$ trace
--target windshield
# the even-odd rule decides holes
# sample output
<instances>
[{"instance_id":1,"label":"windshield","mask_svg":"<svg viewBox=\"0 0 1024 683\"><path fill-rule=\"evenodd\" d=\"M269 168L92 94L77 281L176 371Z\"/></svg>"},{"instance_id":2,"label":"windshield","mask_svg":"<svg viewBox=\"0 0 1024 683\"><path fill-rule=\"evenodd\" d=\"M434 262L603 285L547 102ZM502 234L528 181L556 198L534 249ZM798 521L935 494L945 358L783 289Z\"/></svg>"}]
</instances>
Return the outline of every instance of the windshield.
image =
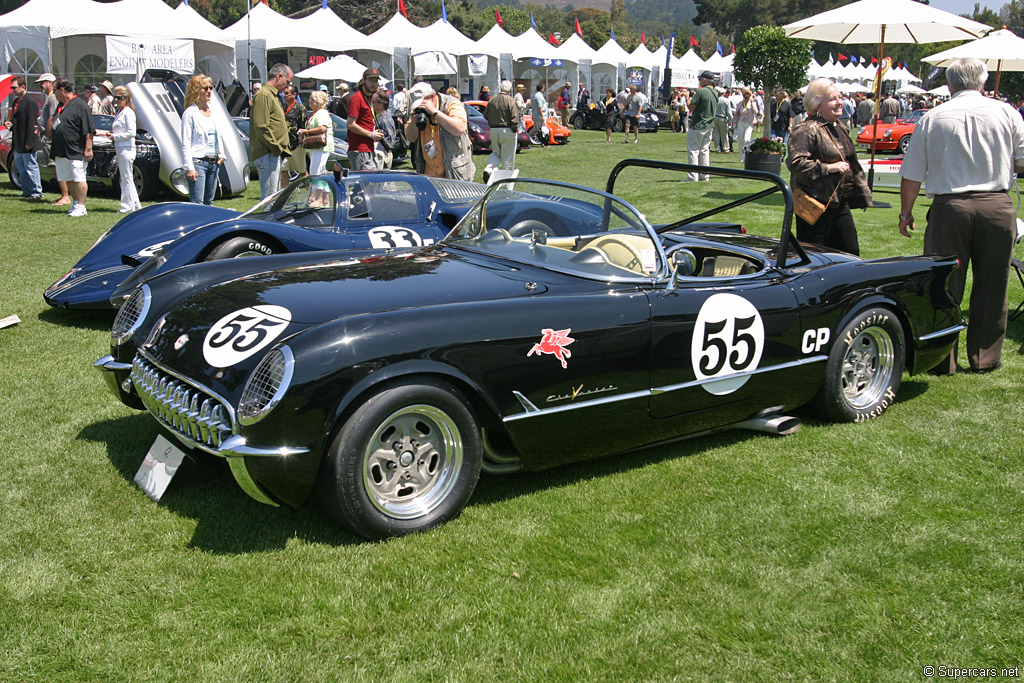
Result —
<instances>
[{"instance_id":1,"label":"windshield","mask_svg":"<svg viewBox=\"0 0 1024 683\"><path fill-rule=\"evenodd\" d=\"M658 275L664 266L664 254L659 242L645 219L631 206L611 195L586 188L551 181L531 180L497 182L445 239L446 244L468 248L539 266L605 278L649 278Z\"/></svg>"},{"instance_id":2,"label":"windshield","mask_svg":"<svg viewBox=\"0 0 1024 683\"><path fill-rule=\"evenodd\" d=\"M335 185L330 175L307 177L293 183L263 200L244 213L242 217L258 220L277 220L285 215L304 214L325 212L332 217L337 199Z\"/></svg>"}]
</instances>

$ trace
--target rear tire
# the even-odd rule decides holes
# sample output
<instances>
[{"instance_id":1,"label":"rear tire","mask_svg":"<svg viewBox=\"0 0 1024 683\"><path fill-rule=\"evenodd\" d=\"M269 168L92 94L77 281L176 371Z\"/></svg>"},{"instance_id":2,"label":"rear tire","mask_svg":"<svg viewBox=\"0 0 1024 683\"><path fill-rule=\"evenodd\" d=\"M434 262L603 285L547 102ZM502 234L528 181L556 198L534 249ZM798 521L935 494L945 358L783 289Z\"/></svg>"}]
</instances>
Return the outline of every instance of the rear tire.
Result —
<instances>
[{"instance_id":1,"label":"rear tire","mask_svg":"<svg viewBox=\"0 0 1024 683\"><path fill-rule=\"evenodd\" d=\"M812 404L825 418L839 422L858 422L879 417L894 401L900 385L905 355L903 329L895 314L890 309L877 307L859 312L843 329L833 343L829 355L822 385Z\"/></svg>"},{"instance_id":2,"label":"rear tire","mask_svg":"<svg viewBox=\"0 0 1024 683\"><path fill-rule=\"evenodd\" d=\"M570 121L571 125L574 129L581 130L585 128L586 122L586 118L583 113L577 113L572 116Z\"/></svg>"},{"instance_id":3,"label":"rear tire","mask_svg":"<svg viewBox=\"0 0 1024 683\"><path fill-rule=\"evenodd\" d=\"M440 382L424 380L418 383L397 386L380 391L354 411L333 441L317 482L318 494L323 506L332 517L354 533L369 539L377 539L424 531L449 521L460 513L473 493L481 470L482 450L480 429L465 400L456 389Z\"/></svg>"},{"instance_id":4,"label":"rear tire","mask_svg":"<svg viewBox=\"0 0 1024 683\"><path fill-rule=\"evenodd\" d=\"M625 122L621 117L617 117L613 123L612 130L615 132L620 133L624 131L625 127Z\"/></svg>"},{"instance_id":5,"label":"rear tire","mask_svg":"<svg viewBox=\"0 0 1024 683\"><path fill-rule=\"evenodd\" d=\"M256 237L236 236L225 240L214 247L203 260L210 261L233 258L242 258L267 255L271 255L279 252L274 247L269 245L264 241Z\"/></svg>"}]
</instances>

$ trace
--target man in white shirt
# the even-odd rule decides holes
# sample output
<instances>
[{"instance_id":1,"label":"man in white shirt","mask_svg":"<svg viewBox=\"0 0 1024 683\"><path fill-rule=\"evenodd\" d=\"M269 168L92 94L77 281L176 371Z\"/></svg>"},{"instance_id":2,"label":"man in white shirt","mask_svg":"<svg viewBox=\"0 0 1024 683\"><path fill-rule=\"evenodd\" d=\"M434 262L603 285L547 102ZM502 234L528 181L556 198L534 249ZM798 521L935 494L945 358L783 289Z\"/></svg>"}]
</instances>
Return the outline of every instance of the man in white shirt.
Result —
<instances>
[{"instance_id":1,"label":"man in white shirt","mask_svg":"<svg viewBox=\"0 0 1024 683\"><path fill-rule=\"evenodd\" d=\"M986 372L1000 368L1001 351L1007 325L1009 268L1016 229L1016 210L1007 192L1014 182L1016 172L1024 171L1024 120L1010 105L985 97L981 92L988 74L985 65L977 59L958 59L945 73L953 97L928 113L918 123L901 167L901 209L899 224L900 233L909 238L915 222L911 212L923 181L933 202L927 214L928 221L924 239L924 254L957 255L962 265L950 278L949 286L958 304L963 298L968 263L973 259L972 272L973 280L967 336L967 354L972 372ZM940 374L953 374L956 370L957 349L955 345L948 361L933 370Z\"/></svg>"}]
</instances>

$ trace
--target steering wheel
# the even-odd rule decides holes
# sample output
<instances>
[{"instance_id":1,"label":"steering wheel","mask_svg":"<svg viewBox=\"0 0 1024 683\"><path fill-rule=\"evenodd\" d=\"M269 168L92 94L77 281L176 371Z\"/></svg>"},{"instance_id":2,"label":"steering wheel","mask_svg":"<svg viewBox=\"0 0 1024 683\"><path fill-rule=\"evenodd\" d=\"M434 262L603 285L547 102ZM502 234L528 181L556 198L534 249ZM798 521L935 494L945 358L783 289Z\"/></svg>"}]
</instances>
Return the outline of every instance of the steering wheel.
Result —
<instances>
[{"instance_id":1,"label":"steering wheel","mask_svg":"<svg viewBox=\"0 0 1024 683\"><path fill-rule=\"evenodd\" d=\"M593 248L603 251L613 264L633 272L642 273L642 263L643 259L638 249L633 245L626 241L613 236L602 236L587 244L587 248Z\"/></svg>"},{"instance_id":2,"label":"steering wheel","mask_svg":"<svg viewBox=\"0 0 1024 683\"><path fill-rule=\"evenodd\" d=\"M688 276L692 276L696 269L697 260L695 254L683 244L678 244L667 250L666 255L669 262L673 267L674 275ZM677 255L683 257L681 262L677 259Z\"/></svg>"},{"instance_id":3,"label":"steering wheel","mask_svg":"<svg viewBox=\"0 0 1024 683\"><path fill-rule=\"evenodd\" d=\"M538 231L550 237L556 236L555 232L552 228L537 220L527 219L518 222L508 229L508 233L513 237L527 237Z\"/></svg>"}]
</instances>

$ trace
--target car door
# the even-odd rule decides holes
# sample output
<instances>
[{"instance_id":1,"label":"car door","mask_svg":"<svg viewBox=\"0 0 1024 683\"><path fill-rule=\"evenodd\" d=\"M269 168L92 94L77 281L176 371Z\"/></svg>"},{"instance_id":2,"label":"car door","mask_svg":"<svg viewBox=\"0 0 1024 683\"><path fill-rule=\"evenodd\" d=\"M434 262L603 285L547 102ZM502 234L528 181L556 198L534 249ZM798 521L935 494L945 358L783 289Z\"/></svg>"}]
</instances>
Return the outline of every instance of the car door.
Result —
<instances>
[{"instance_id":1,"label":"car door","mask_svg":"<svg viewBox=\"0 0 1024 683\"><path fill-rule=\"evenodd\" d=\"M790 286L773 270L756 274L721 278L686 278L675 288L666 288L651 293L652 325L650 415L656 419L687 415L687 431L699 431L741 420L758 411L785 402L773 395L785 392L787 383L793 380L800 335L800 319L796 298Z\"/></svg>"},{"instance_id":2,"label":"car door","mask_svg":"<svg viewBox=\"0 0 1024 683\"><path fill-rule=\"evenodd\" d=\"M385 175L377 177L367 175L347 178L343 182L346 196L338 219L346 232L352 237L355 248L392 249L432 245L446 233L431 223L428 217L436 207L427 206L426 199L409 178Z\"/></svg>"}]
</instances>

